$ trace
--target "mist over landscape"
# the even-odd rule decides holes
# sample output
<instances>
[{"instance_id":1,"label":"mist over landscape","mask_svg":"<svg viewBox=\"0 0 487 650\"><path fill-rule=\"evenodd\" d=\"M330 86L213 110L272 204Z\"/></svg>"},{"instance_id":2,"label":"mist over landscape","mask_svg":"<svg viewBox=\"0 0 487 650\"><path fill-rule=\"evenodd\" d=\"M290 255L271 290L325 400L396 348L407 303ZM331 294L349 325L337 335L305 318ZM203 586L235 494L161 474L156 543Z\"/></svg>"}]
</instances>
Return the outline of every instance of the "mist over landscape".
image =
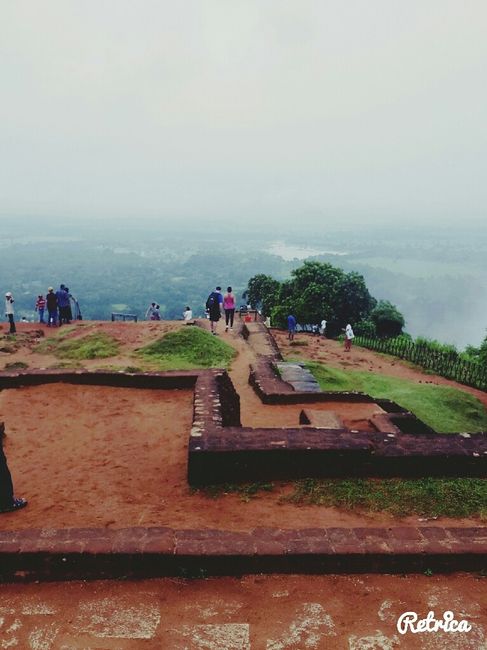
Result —
<instances>
[{"instance_id":1,"label":"mist over landscape","mask_svg":"<svg viewBox=\"0 0 487 650\"><path fill-rule=\"evenodd\" d=\"M84 319L109 319L112 311L136 313L141 319L152 299L160 303L163 319L179 319L187 303L199 317L204 315L204 305L209 291L217 285L234 287L239 304L245 304L242 294L250 278L259 272L284 280L306 257L328 262L347 271L355 270L362 274L373 297L396 304L405 317L407 333L454 344L461 348L469 344L478 345L484 337L487 320L487 289L485 281L485 261L487 254L487 236L475 225L449 225L440 235L436 228L424 226L407 227L355 225L351 227L336 224L330 229L304 223L284 223L282 228L269 227L237 229L229 222L194 223L185 228L176 221L170 225L153 221L130 222L65 221L61 228L58 220L3 220L0 242L0 274L4 289L14 291L18 318L23 315L33 321L35 298L49 287L65 283L79 301Z\"/></svg>"},{"instance_id":2,"label":"mist over landscape","mask_svg":"<svg viewBox=\"0 0 487 650\"><path fill-rule=\"evenodd\" d=\"M150 300L160 301L163 318L179 318L187 303L200 315L211 287L232 284L240 298L250 277L262 272L282 281L308 256L362 274L373 297L393 303L404 314L407 332L462 346L480 344L487 325L486 275L487 221L487 86L485 82L487 5L480 0L398 4L382 0L371 3L277 2L158 2L48 0L44 2L0 3L0 79L5 100L0 105L0 276L3 289L15 292L17 315L33 319L35 295L63 281L79 299L84 318L109 318L112 311L128 311L143 315Z\"/></svg>"}]
</instances>

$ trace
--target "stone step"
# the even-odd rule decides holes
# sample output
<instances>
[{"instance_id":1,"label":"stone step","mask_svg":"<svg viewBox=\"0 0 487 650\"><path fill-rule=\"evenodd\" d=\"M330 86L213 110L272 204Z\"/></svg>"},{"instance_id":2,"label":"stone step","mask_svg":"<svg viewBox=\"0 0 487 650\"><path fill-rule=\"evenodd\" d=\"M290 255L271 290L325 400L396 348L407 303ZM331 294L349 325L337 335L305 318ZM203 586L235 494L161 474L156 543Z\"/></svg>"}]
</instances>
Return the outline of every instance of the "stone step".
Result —
<instances>
[{"instance_id":1,"label":"stone step","mask_svg":"<svg viewBox=\"0 0 487 650\"><path fill-rule=\"evenodd\" d=\"M177 530L170 528L143 528L109 529L85 528L0 531L0 572L2 581L18 581L73 579L95 579L117 577L145 577L207 575L241 575L245 573L373 573L394 572L399 573L422 572L428 569L435 572L476 571L484 569L487 552L487 527L404 527L398 526L383 528L346 528L340 527L301 529L256 528L248 532L204 529L194 530Z\"/></svg>"}]
</instances>

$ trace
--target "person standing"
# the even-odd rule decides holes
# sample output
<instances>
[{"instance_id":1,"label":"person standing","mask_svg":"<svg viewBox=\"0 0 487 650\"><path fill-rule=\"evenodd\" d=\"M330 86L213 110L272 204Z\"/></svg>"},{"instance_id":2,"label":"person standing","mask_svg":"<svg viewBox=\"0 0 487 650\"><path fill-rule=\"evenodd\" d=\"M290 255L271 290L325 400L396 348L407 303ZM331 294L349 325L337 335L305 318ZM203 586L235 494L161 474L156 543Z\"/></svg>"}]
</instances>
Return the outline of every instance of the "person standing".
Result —
<instances>
[{"instance_id":1,"label":"person standing","mask_svg":"<svg viewBox=\"0 0 487 650\"><path fill-rule=\"evenodd\" d=\"M48 311L48 327L55 327L57 324L57 316L58 308L57 297L54 292L53 287L49 287L48 292L46 296L46 303Z\"/></svg>"},{"instance_id":2,"label":"person standing","mask_svg":"<svg viewBox=\"0 0 487 650\"><path fill-rule=\"evenodd\" d=\"M152 302L149 306L146 311L145 318L148 320L154 320L154 312L156 308L156 303L154 302Z\"/></svg>"},{"instance_id":3,"label":"person standing","mask_svg":"<svg viewBox=\"0 0 487 650\"><path fill-rule=\"evenodd\" d=\"M14 301L13 296L11 292L7 292L5 295L5 314L8 320L10 325L9 334L16 334L16 328L14 318L14 309L13 305Z\"/></svg>"},{"instance_id":4,"label":"person standing","mask_svg":"<svg viewBox=\"0 0 487 650\"><path fill-rule=\"evenodd\" d=\"M327 321L324 319L323 319L320 324L320 333L325 339L326 337L326 331Z\"/></svg>"},{"instance_id":5,"label":"person standing","mask_svg":"<svg viewBox=\"0 0 487 650\"><path fill-rule=\"evenodd\" d=\"M40 295L39 295L36 301L35 307L35 311L38 312L39 316L39 323L45 324L44 315L45 310L46 306L46 300L42 294Z\"/></svg>"},{"instance_id":6,"label":"person standing","mask_svg":"<svg viewBox=\"0 0 487 650\"><path fill-rule=\"evenodd\" d=\"M69 296L68 292L66 292L64 284L61 284L59 289L56 293L57 303L59 314L59 327L64 323L66 324L70 324L69 313L69 309L70 305L69 300Z\"/></svg>"},{"instance_id":7,"label":"person standing","mask_svg":"<svg viewBox=\"0 0 487 650\"><path fill-rule=\"evenodd\" d=\"M287 318L288 328L288 339L293 342L296 329L297 321L294 315L290 314Z\"/></svg>"},{"instance_id":8,"label":"person standing","mask_svg":"<svg viewBox=\"0 0 487 650\"><path fill-rule=\"evenodd\" d=\"M4 427L4 423L0 421L0 513L4 513L11 512L24 507L27 505L27 501L22 498L15 498L14 496L13 485L11 476L3 448Z\"/></svg>"},{"instance_id":9,"label":"person standing","mask_svg":"<svg viewBox=\"0 0 487 650\"><path fill-rule=\"evenodd\" d=\"M232 291L232 287L228 285L227 292L223 298L223 306L225 314L225 321L226 325L225 330L227 332L230 327L230 331L233 331L233 327L235 310L236 304L235 297Z\"/></svg>"},{"instance_id":10,"label":"person standing","mask_svg":"<svg viewBox=\"0 0 487 650\"><path fill-rule=\"evenodd\" d=\"M354 336L353 330L350 324L347 324L347 325L345 329L345 351L349 352L351 349Z\"/></svg>"},{"instance_id":11,"label":"person standing","mask_svg":"<svg viewBox=\"0 0 487 650\"><path fill-rule=\"evenodd\" d=\"M221 293L221 287L217 286L215 290L210 293L207 299L206 304L206 309L208 313L210 322L211 334L216 335L217 334L216 330L218 321L220 320L222 313L223 297Z\"/></svg>"}]
</instances>

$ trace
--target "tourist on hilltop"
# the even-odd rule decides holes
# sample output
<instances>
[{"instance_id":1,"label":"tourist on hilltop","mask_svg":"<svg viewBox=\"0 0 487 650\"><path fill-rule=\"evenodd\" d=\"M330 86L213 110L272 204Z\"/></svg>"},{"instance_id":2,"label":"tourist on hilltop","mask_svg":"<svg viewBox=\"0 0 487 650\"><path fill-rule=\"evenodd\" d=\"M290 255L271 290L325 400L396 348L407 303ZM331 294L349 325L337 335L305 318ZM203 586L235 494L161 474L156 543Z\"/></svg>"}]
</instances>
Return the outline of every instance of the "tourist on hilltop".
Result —
<instances>
[{"instance_id":1,"label":"tourist on hilltop","mask_svg":"<svg viewBox=\"0 0 487 650\"><path fill-rule=\"evenodd\" d=\"M156 302L152 302L149 306L146 311L145 318L148 320L154 320L153 315L156 308Z\"/></svg>"},{"instance_id":2,"label":"tourist on hilltop","mask_svg":"<svg viewBox=\"0 0 487 650\"><path fill-rule=\"evenodd\" d=\"M48 312L48 327L55 327L57 324L57 320L58 308L57 297L54 292L53 287L49 287L46 296L46 304Z\"/></svg>"},{"instance_id":3,"label":"tourist on hilltop","mask_svg":"<svg viewBox=\"0 0 487 650\"><path fill-rule=\"evenodd\" d=\"M70 324L70 317L69 319L70 307L69 294L66 292L65 285L61 284L59 289L56 293L57 303L59 315L59 327L64 323L66 324Z\"/></svg>"},{"instance_id":4,"label":"tourist on hilltop","mask_svg":"<svg viewBox=\"0 0 487 650\"><path fill-rule=\"evenodd\" d=\"M183 320L184 320L186 324L193 321L193 314L191 309L190 306L186 306L186 308L184 312L183 313Z\"/></svg>"},{"instance_id":5,"label":"tourist on hilltop","mask_svg":"<svg viewBox=\"0 0 487 650\"><path fill-rule=\"evenodd\" d=\"M208 314L210 322L211 334L216 335L217 334L216 330L218 321L219 321L222 315L223 297L221 293L221 287L217 286L215 290L210 293L206 302L206 310Z\"/></svg>"},{"instance_id":6,"label":"tourist on hilltop","mask_svg":"<svg viewBox=\"0 0 487 650\"><path fill-rule=\"evenodd\" d=\"M39 318L39 323L45 324L44 315L45 310L46 306L46 300L42 294L40 296L39 294L35 304L35 311L38 312Z\"/></svg>"},{"instance_id":7,"label":"tourist on hilltop","mask_svg":"<svg viewBox=\"0 0 487 650\"><path fill-rule=\"evenodd\" d=\"M320 324L320 333L325 339L326 337L326 333L327 321L324 319L323 319Z\"/></svg>"},{"instance_id":8,"label":"tourist on hilltop","mask_svg":"<svg viewBox=\"0 0 487 650\"><path fill-rule=\"evenodd\" d=\"M73 297L70 293L69 288L65 285L64 290L66 293L68 298L68 302L66 308L66 315L69 322L74 319L73 318L73 317L71 305L71 301Z\"/></svg>"},{"instance_id":9,"label":"tourist on hilltop","mask_svg":"<svg viewBox=\"0 0 487 650\"><path fill-rule=\"evenodd\" d=\"M13 305L14 301L13 296L11 292L7 292L5 295L5 315L8 320L10 325L9 334L16 334L16 328L14 318L14 309Z\"/></svg>"},{"instance_id":10,"label":"tourist on hilltop","mask_svg":"<svg viewBox=\"0 0 487 650\"><path fill-rule=\"evenodd\" d=\"M160 321L161 319L160 309L160 305L158 304L156 304L154 308L151 316L151 320Z\"/></svg>"},{"instance_id":11,"label":"tourist on hilltop","mask_svg":"<svg viewBox=\"0 0 487 650\"><path fill-rule=\"evenodd\" d=\"M225 320L226 324L225 331L227 331L230 327L230 331L234 330L233 329L234 318L236 303L235 297L232 291L232 287L228 286L225 294L223 298L223 306L225 314Z\"/></svg>"},{"instance_id":12,"label":"tourist on hilltop","mask_svg":"<svg viewBox=\"0 0 487 650\"><path fill-rule=\"evenodd\" d=\"M27 505L27 501L22 498L15 498L14 496L12 480L3 449L4 424L0 422L0 513L5 513L14 511L22 508Z\"/></svg>"},{"instance_id":13,"label":"tourist on hilltop","mask_svg":"<svg viewBox=\"0 0 487 650\"><path fill-rule=\"evenodd\" d=\"M297 320L296 320L295 316L290 314L287 318L288 328L288 338L290 341L294 340L294 336L296 331Z\"/></svg>"},{"instance_id":14,"label":"tourist on hilltop","mask_svg":"<svg viewBox=\"0 0 487 650\"><path fill-rule=\"evenodd\" d=\"M347 324L346 328L345 329L345 351L350 351L352 346L352 341L354 337L353 329L352 328L350 324Z\"/></svg>"}]
</instances>

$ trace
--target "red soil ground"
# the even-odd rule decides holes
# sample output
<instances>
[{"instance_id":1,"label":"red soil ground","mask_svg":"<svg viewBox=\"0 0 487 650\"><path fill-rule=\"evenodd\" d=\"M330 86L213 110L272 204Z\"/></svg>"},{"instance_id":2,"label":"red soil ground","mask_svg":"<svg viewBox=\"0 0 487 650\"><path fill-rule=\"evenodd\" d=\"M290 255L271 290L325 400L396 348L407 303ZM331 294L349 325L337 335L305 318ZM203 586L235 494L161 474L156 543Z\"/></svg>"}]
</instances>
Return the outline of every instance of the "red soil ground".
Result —
<instances>
[{"instance_id":1,"label":"red soil ground","mask_svg":"<svg viewBox=\"0 0 487 650\"><path fill-rule=\"evenodd\" d=\"M262 493L248 503L232 493L213 500L200 493L192 494L186 482L187 467L186 452L192 412L192 393L185 391L151 391L51 384L43 386L1 391L0 396L0 420L5 420L7 435L5 447L17 494L29 499L28 508L0 516L0 529L52 527L107 526L118 528L143 525L166 526L177 528L221 528L244 531L262 525L290 528L338 526L384 526L400 523L417 525L420 518L413 516L399 520L385 513L360 513L318 506L299 506L279 501L293 490L290 484L277 484L272 493ZM255 358L252 348L235 333L222 334L222 338L234 346L238 353L230 373L241 399L242 425L264 427L297 426L301 405L264 406L248 383L249 364ZM134 354L134 349L179 325L178 323L84 323L75 327L69 336L75 336L101 329L120 340L122 347L119 357L83 362L84 367L144 365ZM4 354L10 362L24 359L32 367L47 367L58 362L54 357L33 352L29 340L14 353ZM349 425L364 418L375 405L347 405L341 416ZM477 525L478 519L459 520L437 519L433 525ZM316 343L317 355L324 349L335 351L332 342ZM314 404L312 408L339 410L337 405ZM20 325L19 330L25 334L36 329L31 325ZM362 350L353 350L352 355L362 358ZM379 358L375 362L385 366L386 362ZM406 374L416 372L405 367ZM46 336L54 332L46 328Z\"/></svg>"},{"instance_id":2,"label":"red soil ground","mask_svg":"<svg viewBox=\"0 0 487 650\"><path fill-rule=\"evenodd\" d=\"M191 581L174 579L121 582L114 581L0 585L0 647L33 650L161 650L396 650L479 650L487 648L487 591L484 577L459 574L448 576L251 576ZM185 481L185 449L191 412L191 396L185 391L161 392L59 385L0 392L0 419L7 421L7 452L18 493L31 499L27 509L0 517L1 529L89 525L124 526L132 523L189 527L203 526L245 530L256 525L291 527L348 525L386 525L393 520L386 515L360 515L327 508L277 505L280 489L244 504L235 495L213 500L190 494ZM230 372L241 398L243 425L275 427L279 418L294 418L300 407L286 408L277 416L275 407L264 407L246 381L253 353L238 336L223 335L239 352ZM110 332L123 343L120 357L82 363L86 367L142 365L132 351L177 324L89 323L89 327ZM447 382L357 348L340 362L341 351L334 342L313 343L312 354L333 364L357 363L377 370L422 381ZM397 634L396 618L405 611L415 611L423 618L430 609L440 618L445 610L452 610L457 619L467 619L473 628L469 633ZM5 362L24 361L31 367L46 367L60 363L53 357L32 352L29 341L13 353L0 353ZM47 413L46 402L55 406L53 421ZM19 330L27 335L32 326L19 325ZM416 516L403 521L417 525Z\"/></svg>"}]
</instances>

